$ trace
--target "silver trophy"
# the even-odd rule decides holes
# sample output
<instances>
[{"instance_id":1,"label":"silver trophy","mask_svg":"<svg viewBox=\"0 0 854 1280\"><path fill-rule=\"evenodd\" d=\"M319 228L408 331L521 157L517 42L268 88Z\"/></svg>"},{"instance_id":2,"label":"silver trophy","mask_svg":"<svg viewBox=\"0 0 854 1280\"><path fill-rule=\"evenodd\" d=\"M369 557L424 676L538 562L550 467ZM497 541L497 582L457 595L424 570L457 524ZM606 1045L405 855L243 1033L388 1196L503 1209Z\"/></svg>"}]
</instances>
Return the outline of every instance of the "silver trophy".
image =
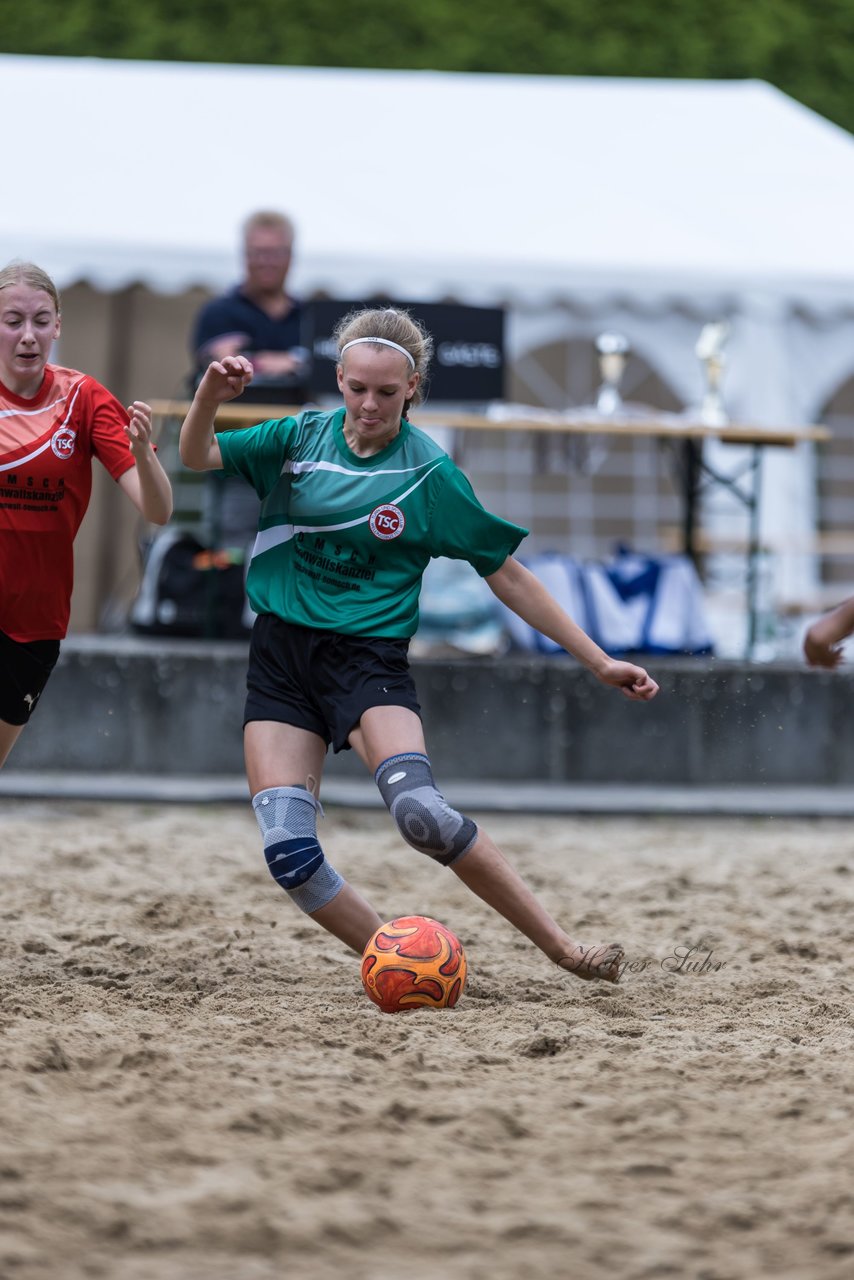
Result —
<instances>
[{"instance_id":1,"label":"silver trophy","mask_svg":"<svg viewBox=\"0 0 854 1280\"><path fill-rule=\"evenodd\" d=\"M595 343L597 352L601 381L596 398L596 408L598 413L604 416L615 416L623 410L623 402L619 388L630 349L628 339L622 334L611 332L604 332L598 336Z\"/></svg>"},{"instance_id":2,"label":"silver trophy","mask_svg":"<svg viewBox=\"0 0 854 1280\"><path fill-rule=\"evenodd\" d=\"M726 320L705 324L694 349L703 367L705 389L699 408L699 420L709 426L723 426L728 424L729 418L724 405L721 393L721 384L725 362L725 349L730 327Z\"/></svg>"}]
</instances>

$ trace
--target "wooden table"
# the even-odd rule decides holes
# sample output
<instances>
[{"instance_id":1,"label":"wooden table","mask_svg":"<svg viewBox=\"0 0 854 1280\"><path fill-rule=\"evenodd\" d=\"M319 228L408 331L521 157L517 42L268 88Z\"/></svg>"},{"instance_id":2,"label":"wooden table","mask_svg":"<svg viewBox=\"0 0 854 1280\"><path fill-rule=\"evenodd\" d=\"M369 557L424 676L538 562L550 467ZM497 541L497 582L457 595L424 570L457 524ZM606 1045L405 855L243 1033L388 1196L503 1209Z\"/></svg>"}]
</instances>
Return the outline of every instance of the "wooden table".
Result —
<instances>
[{"instance_id":1,"label":"wooden table","mask_svg":"<svg viewBox=\"0 0 854 1280\"><path fill-rule=\"evenodd\" d=\"M831 432L823 426L771 427L733 423L712 425L677 414L632 415L607 417L575 410L563 414L532 411L530 415L509 406L507 414L499 410L494 414L420 409L413 412L410 420L417 426L451 428L466 431L514 431L622 438L654 438L678 448L682 497L682 551L697 562L697 505L703 485L724 487L743 505L749 515L746 553L746 605L748 621L747 657L752 657L756 641L762 450L769 447L792 448L801 443L830 440ZM216 419L217 429L233 429L270 419L294 416L307 407L232 402L220 407ZM749 448L749 461L739 472L726 474L704 459L702 445L707 439ZM189 408L189 401L165 400L151 403L155 418L183 420Z\"/></svg>"},{"instance_id":2,"label":"wooden table","mask_svg":"<svg viewBox=\"0 0 854 1280\"><path fill-rule=\"evenodd\" d=\"M829 439L831 434L827 428L819 426L789 427L766 427L732 424L713 426L679 415L612 417L579 416L575 414L542 414L538 411L529 417L521 413L508 416L424 409L414 411L411 420L415 426L438 426L487 431L518 430L583 435L591 434L701 440L712 437L725 443L790 447L807 440L820 441ZM279 404L243 403L238 400L222 405L217 413L216 424L233 429L271 419L297 415L309 406L290 406ZM155 418L185 418L190 406L188 400L154 400L151 405Z\"/></svg>"}]
</instances>

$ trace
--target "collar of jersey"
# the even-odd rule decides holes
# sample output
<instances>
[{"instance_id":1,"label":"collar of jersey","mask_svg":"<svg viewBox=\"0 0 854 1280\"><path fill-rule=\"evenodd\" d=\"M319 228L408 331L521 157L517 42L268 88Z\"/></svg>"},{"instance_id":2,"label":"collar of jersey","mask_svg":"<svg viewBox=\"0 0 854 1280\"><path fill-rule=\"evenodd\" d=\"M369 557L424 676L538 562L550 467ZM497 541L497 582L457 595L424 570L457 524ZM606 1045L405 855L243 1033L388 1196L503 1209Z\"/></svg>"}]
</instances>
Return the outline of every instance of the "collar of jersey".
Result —
<instances>
[{"instance_id":1,"label":"collar of jersey","mask_svg":"<svg viewBox=\"0 0 854 1280\"><path fill-rule=\"evenodd\" d=\"M343 427L346 412L346 408L341 408L333 415L333 433L337 448L340 453L350 465L363 468L370 468L384 462L393 455L401 448L411 429L411 425L405 417L401 421L401 427L398 433L383 450L367 457L362 457L354 453L347 444L344 436Z\"/></svg>"},{"instance_id":2,"label":"collar of jersey","mask_svg":"<svg viewBox=\"0 0 854 1280\"><path fill-rule=\"evenodd\" d=\"M54 374L50 365L46 365L42 384L34 397L28 398L19 396L11 391L0 380L0 394L17 407L34 409L40 407L46 398L54 382Z\"/></svg>"}]
</instances>

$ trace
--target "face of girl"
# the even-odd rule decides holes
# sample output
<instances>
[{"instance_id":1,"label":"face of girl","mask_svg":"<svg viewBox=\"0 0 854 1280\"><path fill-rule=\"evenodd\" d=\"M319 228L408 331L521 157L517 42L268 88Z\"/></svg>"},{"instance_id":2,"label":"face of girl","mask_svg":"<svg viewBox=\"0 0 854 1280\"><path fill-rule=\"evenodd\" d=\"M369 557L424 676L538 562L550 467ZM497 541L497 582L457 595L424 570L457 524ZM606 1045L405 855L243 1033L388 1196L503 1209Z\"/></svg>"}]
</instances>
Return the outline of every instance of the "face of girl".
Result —
<instances>
[{"instance_id":1,"label":"face of girl","mask_svg":"<svg viewBox=\"0 0 854 1280\"><path fill-rule=\"evenodd\" d=\"M28 399L36 395L41 385L53 342L59 336L60 322L53 299L48 293L23 283L16 283L0 289L0 380L12 393Z\"/></svg>"},{"instance_id":2,"label":"face of girl","mask_svg":"<svg viewBox=\"0 0 854 1280\"><path fill-rule=\"evenodd\" d=\"M412 396L421 376L412 370L405 356L389 348L365 343L350 349L337 369L338 385L344 399L346 410L344 429L345 439L355 453L365 456L382 451L398 433L405 402Z\"/></svg>"}]
</instances>

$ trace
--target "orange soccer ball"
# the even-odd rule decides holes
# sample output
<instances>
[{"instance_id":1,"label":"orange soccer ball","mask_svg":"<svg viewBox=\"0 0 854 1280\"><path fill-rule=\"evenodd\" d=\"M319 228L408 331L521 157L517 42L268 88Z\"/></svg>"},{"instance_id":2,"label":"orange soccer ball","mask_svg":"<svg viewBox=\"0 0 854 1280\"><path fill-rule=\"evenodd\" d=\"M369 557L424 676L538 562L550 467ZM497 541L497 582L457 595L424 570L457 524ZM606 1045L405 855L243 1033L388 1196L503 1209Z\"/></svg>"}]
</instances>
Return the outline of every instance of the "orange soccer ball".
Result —
<instances>
[{"instance_id":1,"label":"orange soccer ball","mask_svg":"<svg viewBox=\"0 0 854 1280\"><path fill-rule=\"evenodd\" d=\"M397 918L380 926L365 947L361 967L362 982L368 996L385 1013L397 1013L422 1008L452 1008L463 990L467 972L466 956L460 941L446 926L431 918L417 915Z\"/></svg>"}]
</instances>

